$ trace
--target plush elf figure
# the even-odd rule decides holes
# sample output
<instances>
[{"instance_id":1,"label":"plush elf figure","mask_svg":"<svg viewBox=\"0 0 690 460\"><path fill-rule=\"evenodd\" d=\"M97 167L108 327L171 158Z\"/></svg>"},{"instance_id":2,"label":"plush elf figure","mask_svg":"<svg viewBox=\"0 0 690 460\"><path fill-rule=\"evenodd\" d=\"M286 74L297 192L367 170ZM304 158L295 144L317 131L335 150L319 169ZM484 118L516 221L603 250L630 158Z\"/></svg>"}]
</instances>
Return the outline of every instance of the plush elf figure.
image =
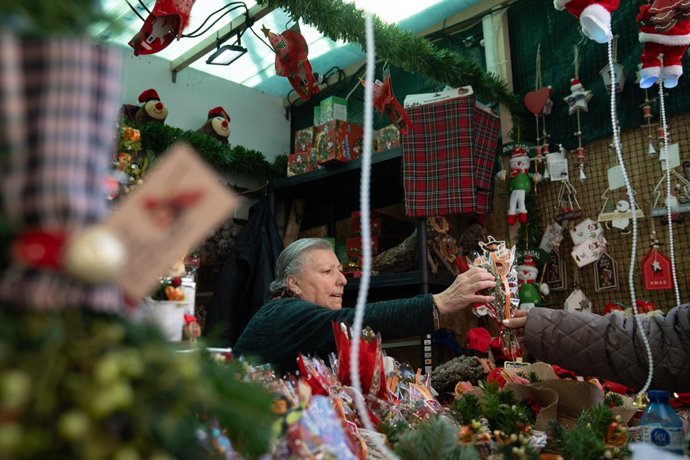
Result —
<instances>
[{"instance_id":1,"label":"plush elf figure","mask_svg":"<svg viewBox=\"0 0 690 460\"><path fill-rule=\"evenodd\" d=\"M565 9L571 14L579 19L583 33L589 38L599 43L605 43L612 39L611 26L611 13L617 9L620 0L554 0L554 5L556 9L561 10Z\"/></svg>"},{"instance_id":2,"label":"plush elf figure","mask_svg":"<svg viewBox=\"0 0 690 460\"><path fill-rule=\"evenodd\" d=\"M524 148L516 146L513 149L510 161L510 170L509 189L511 192L509 202L509 207L507 219L508 225L514 225L518 220L522 224L527 223L527 210L525 204L525 197L532 187L532 181L529 174L530 164L530 159Z\"/></svg>"},{"instance_id":3,"label":"plush elf figure","mask_svg":"<svg viewBox=\"0 0 690 460\"><path fill-rule=\"evenodd\" d=\"M207 114L207 121L197 131L207 134L225 144L229 143L228 141L230 133L229 123L231 119L225 110L220 106L218 106L209 110Z\"/></svg>"},{"instance_id":4,"label":"plush elf figure","mask_svg":"<svg viewBox=\"0 0 690 460\"><path fill-rule=\"evenodd\" d=\"M168 111L164 104L162 103L158 94L155 89L149 89L142 92L138 97L138 101L142 104L135 115L135 120L139 125L151 122L163 123L167 117Z\"/></svg>"},{"instance_id":5,"label":"plush elf figure","mask_svg":"<svg viewBox=\"0 0 690 460\"><path fill-rule=\"evenodd\" d=\"M652 3L641 6L636 20L641 23L639 41L643 43L643 51L641 57L642 68L640 72L639 86L644 89L651 87L661 76L665 87L674 88L683 72L681 60L690 43L690 8L682 5L682 0L657 0ZM658 55L662 55L663 64Z\"/></svg>"},{"instance_id":6,"label":"plush elf figure","mask_svg":"<svg viewBox=\"0 0 690 460\"><path fill-rule=\"evenodd\" d=\"M537 283L538 273L538 269L536 263L530 255L525 255L522 262L518 267L518 278L520 305L520 310L529 310L542 301L542 295L549 295L549 286L545 283Z\"/></svg>"}]
</instances>

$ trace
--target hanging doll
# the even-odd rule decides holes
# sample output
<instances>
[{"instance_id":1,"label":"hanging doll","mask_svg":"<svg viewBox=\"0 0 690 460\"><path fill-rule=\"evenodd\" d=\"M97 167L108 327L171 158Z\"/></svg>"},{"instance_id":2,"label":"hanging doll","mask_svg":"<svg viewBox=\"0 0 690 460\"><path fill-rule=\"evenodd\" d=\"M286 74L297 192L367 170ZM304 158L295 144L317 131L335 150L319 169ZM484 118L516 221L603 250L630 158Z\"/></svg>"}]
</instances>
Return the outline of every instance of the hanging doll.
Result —
<instances>
[{"instance_id":1,"label":"hanging doll","mask_svg":"<svg viewBox=\"0 0 690 460\"><path fill-rule=\"evenodd\" d=\"M618 8L619 0L554 0L554 7L559 10L565 9L571 14L579 19L582 30L585 36L599 43L605 43L612 39L611 24L611 13Z\"/></svg>"},{"instance_id":2,"label":"hanging doll","mask_svg":"<svg viewBox=\"0 0 690 460\"><path fill-rule=\"evenodd\" d=\"M637 20L641 23L639 37L639 41L643 43L643 51L641 57L642 68L640 72L639 86L644 89L651 87L659 78L663 78L663 85L668 88L675 88L683 71L681 60L690 43L690 6L682 6L682 1L674 0L666 0L662 2L656 1L640 6ZM662 55L663 62L658 58Z\"/></svg>"},{"instance_id":3,"label":"hanging doll","mask_svg":"<svg viewBox=\"0 0 690 460\"><path fill-rule=\"evenodd\" d=\"M517 268L517 273L519 289L520 307L521 310L529 310L542 301L542 295L549 295L549 288L547 283L537 283L538 273L538 269L536 263L530 255L525 255L522 262Z\"/></svg>"},{"instance_id":4,"label":"hanging doll","mask_svg":"<svg viewBox=\"0 0 690 460\"><path fill-rule=\"evenodd\" d=\"M530 164L530 158L524 148L517 146L513 148L510 163L510 170L509 189L511 192L509 202L509 207L507 221L509 225L514 225L518 220L522 224L527 223L527 210L525 204L525 197L532 187L532 180L529 174Z\"/></svg>"}]
</instances>

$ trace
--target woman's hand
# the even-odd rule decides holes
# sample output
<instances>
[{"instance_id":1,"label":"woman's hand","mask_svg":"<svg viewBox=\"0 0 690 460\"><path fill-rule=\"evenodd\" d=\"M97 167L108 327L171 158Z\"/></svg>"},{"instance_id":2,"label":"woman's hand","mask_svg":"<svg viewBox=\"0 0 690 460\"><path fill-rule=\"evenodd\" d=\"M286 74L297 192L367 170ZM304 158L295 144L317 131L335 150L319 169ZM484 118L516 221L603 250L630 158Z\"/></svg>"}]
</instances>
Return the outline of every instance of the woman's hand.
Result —
<instances>
[{"instance_id":1,"label":"woman's hand","mask_svg":"<svg viewBox=\"0 0 690 460\"><path fill-rule=\"evenodd\" d=\"M478 295L477 292L488 288L494 288L496 283L493 275L485 269L476 267L471 267L470 269L456 277L454 281L447 289L440 293L433 296L436 304L441 315L446 315L458 312L463 310L474 303L489 303L493 301L493 296Z\"/></svg>"},{"instance_id":2,"label":"woman's hand","mask_svg":"<svg viewBox=\"0 0 690 460\"><path fill-rule=\"evenodd\" d=\"M524 329L528 318L529 310L517 310L513 312L511 319L503 320L503 325L506 327L515 331L519 338L524 336Z\"/></svg>"}]
</instances>

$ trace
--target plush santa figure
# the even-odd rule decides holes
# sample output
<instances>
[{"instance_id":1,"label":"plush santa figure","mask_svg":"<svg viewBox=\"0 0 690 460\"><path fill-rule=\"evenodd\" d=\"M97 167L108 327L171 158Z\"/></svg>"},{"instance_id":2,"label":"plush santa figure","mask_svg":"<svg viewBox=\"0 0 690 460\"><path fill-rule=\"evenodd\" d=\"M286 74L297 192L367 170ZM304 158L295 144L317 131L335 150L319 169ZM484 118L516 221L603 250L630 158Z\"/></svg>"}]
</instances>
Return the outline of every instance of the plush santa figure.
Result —
<instances>
[{"instance_id":1,"label":"plush santa figure","mask_svg":"<svg viewBox=\"0 0 690 460\"><path fill-rule=\"evenodd\" d=\"M520 310L529 310L534 307L537 303L541 302L542 295L548 295L549 289L547 283L537 283L538 273L538 269L536 263L531 256L525 255L522 262L518 267L518 278L520 305Z\"/></svg>"},{"instance_id":2,"label":"plush santa figure","mask_svg":"<svg viewBox=\"0 0 690 460\"><path fill-rule=\"evenodd\" d=\"M530 159L524 148L520 147L514 147L512 153L510 161L510 170L509 189L511 192L509 202L509 207L507 221L509 225L515 224L518 220L522 224L527 223L527 210L525 204L525 197L532 187L532 181L529 175L530 163Z\"/></svg>"},{"instance_id":3,"label":"plush santa figure","mask_svg":"<svg viewBox=\"0 0 690 460\"><path fill-rule=\"evenodd\" d=\"M229 123L231 119L225 110L220 106L208 110L207 121L197 131L207 134L217 139L222 143L227 144L229 143L230 128Z\"/></svg>"},{"instance_id":4,"label":"plush santa figure","mask_svg":"<svg viewBox=\"0 0 690 460\"><path fill-rule=\"evenodd\" d=\"M162 103L158 94L155 89L147 89L139 95L138 100L142 105L140 106L135 115L135 120L139 125L151 122L163 123L167 117L168 111L164 104Z\"/></svg>"},{"instance_id":5,"label":"plush santa figure","mask_svg":"<svg viewBox=\"0 0 690 460\"><path fill-rule=\"evenodd\" d=\"M668 88L674 88L683 72L681 60L690 43L690 7L682 7L681 1L667 0L661 2L657 0L650 4L642 5L636 19L641 23L639 41L644 44L641 59L642 66L639 83L640 87L644 89L651 87L660 77L663 81L663 85Z\"/></svg>"},{"instance_id":6,"label":"plush santa figure","mask_svg":"<svg viewBox=\"0 0 690 460\"><path fill-rule=\"evenodd\" d=\"M175 39L180 39L183 32L189 23L190 16L195 0L157 0L152 10L139 31L135 35L128 44L133 48L135 56L142 55L153 54L158 52L165 48Z\"/></svg>"},{"instance_id":7,"label":"plush santa figure","mask_svg":"<svg viewBox=\"0 0 690 460\"><path fill-rule=\"evenodd\" d=\"M599 43L605 43L612 39L611 24L611 13L617 9L619 2L618 0L554 0L554 7L559 10L565 9L571 14L579 19L583 33L589 38Z\"/></svg>"}]
</instances>

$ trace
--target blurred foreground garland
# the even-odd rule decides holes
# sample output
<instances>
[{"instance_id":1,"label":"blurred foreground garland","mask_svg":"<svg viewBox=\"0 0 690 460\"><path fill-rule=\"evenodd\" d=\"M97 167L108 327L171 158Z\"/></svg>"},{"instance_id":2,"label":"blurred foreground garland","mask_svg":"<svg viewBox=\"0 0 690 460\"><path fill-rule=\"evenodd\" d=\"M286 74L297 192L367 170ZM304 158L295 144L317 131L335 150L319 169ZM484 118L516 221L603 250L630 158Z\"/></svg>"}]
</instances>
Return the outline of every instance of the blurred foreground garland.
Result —
<instances>
[{"instance_id":1,"label":"blurred foreground garland","mask_svg":"<svg viewBox=\"0 0 690 460\"><path fill-rule=\"evenodd\" d=\"M287 169L287 155L278 155L272 164L268 162L261 152L246 148L240 145L230 146L224 144L204 133L189 130L185 130L158 123L148 123L141 125L130 122L130 126L139 130L141 135L141 148L148 155L151 151L154 156L158 156L169 148L174 142L182 140L188 142L201 157L217 170L235 173L261 180L266 180L285 176Z\"/></svg>"},{"instance_id":2,"label":"blurred foreground garland","mask_svg":"<svg viewBox=\"0 0 690 460\"><path fill-rule=\"evenodd\" d=\"M254 458L268 449L271 421L270 398L262 388L238 380L238 366L217 363L204 353L176 353L153 327L132 324L122 318L76 310L58 313L0 310L0 459L55 458L176 459L193 458L214 458L213 451L197 442L198 430L205 427L198 416L207 416L218 421L238 450Z\"/></svg>"}]
</instances>

